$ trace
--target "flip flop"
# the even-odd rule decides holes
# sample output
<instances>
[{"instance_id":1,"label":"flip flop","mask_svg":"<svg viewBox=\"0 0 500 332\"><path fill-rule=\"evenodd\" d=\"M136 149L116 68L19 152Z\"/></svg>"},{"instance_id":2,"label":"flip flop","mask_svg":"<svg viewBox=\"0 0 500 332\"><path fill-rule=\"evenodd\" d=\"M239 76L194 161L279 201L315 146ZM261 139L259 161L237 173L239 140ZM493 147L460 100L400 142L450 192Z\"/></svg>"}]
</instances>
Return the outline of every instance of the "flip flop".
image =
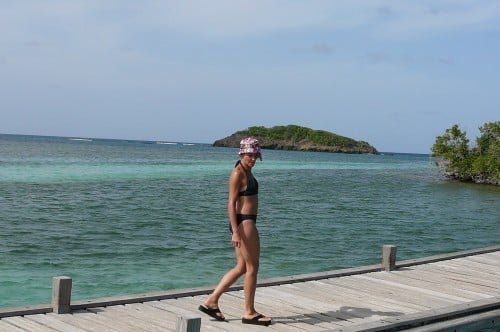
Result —
<instances>
[{"instance_id":1,"label":"flip flop","mask_svg":"<svg viewBox=\"0 0 500 332\"><path fill-rule=\"evenodd\" d=\"M200 305L198 309L218 321L226 321L225 316L224 318L219 308L212 309L207 307L203 305Z\"/></svg>"},{"instance_id":2,"label":"flip flop","mask_svg":"<svg viewBox=\"0 0 500 332\"><path fill-rule=\"evenodd\" d=\"M261 314L258 315L250 319L246 318L242 318L242 323L245 324L250 324L257 325L268 326L271 324L271 320L267 320L263 321L259 320L262 318L265 318L265 316Z\"/></svg>"}]
</instances>

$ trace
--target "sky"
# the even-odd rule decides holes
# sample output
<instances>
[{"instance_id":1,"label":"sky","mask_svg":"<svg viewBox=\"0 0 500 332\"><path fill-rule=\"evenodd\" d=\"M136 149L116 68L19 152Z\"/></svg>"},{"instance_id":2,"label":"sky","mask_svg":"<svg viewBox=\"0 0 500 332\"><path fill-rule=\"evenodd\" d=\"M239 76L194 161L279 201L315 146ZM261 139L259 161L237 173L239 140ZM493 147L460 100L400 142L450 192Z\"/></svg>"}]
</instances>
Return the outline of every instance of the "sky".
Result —
<instances>
[{"instance_id":1,"label":"sky","mask_svg":"<svg viewBox=\"0 0 500 332\"><path fill-rule=\"evenodd\" d=\"M0 0L0 133L210 143L251 126L297 125L331 132L369 143L382 152L428 153L437 137L457 123L473 143L479 134L479 126L500 119L500 0L258 0L185 0L179 1L161 0Z\"/></svg>"}]
</instances>

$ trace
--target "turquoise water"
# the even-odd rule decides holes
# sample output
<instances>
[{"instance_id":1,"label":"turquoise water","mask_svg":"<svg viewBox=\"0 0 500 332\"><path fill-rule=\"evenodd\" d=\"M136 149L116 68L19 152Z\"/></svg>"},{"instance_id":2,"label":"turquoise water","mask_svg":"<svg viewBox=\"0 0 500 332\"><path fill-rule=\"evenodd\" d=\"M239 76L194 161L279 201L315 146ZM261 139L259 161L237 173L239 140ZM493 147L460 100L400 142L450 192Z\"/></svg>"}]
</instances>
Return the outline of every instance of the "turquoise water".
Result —
<instances>
[{"instance_id":1,"label":"turquoise water","mask_svg":"<svg viewBox=\"0 0 500 332\"><path fill-rule=\"evenodd\" d=\"M226 215L228 176L237 158L236 149L216 148L203 144L160 144L153 142L25 136L0 135L0 307L50 303L52 276L65 275L73 277L73 300L200 286L214 285L234 262ZM264 160L253 169L260 186L260 208L258 222L262 245L260 279L379 263L383 244L398 244L398 260L500 244L500 188L443 181L429 156L408 154L354 155L264 150Z\"/></svg>"}]
</instances>

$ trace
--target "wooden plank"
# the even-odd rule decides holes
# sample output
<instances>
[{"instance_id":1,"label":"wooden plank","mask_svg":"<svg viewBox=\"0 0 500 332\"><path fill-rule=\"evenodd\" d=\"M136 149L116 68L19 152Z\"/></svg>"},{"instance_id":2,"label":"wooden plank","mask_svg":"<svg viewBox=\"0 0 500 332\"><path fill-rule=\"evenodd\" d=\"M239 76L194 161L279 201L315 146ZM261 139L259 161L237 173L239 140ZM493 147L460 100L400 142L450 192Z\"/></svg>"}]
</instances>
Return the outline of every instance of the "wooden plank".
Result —
<instances>
[{"instance_id":1,"label":"wooden plank","mask_svg":"<svg viewBox=\"0 0 500 332\"><path fill-rule=\"evenodd\" d=\"M464 258L463 260L457 261L450 261L449 264L456 266L463 271L468 272L472 275L479 273L486 278L497 279L494 277L498 277L498 268L490 265L477 262L470 260L468 261Z\"/></svg>"},{"instance_id":2,"label":"wooden plank","mask_svg":"<svg viewBox=\"0 0 500 332\"><path fill-rule=\"evenodd\" d=\"M134 319L133 317L129 315L123 310L115 310L111 311L106 308L91 308L87 311L96 313L99 316L107 318L111 320L114 327L118 328L122 331L161 331L162 329L156 325Z\"/></svg>"},{"instance_id":3,"label":"wooden plank","mask_svg":"<svg viewBox=\"0 0 500 332\"><path fill-rule=\"evenodd\" d=\"M26 330L20 328L14 325L10 324L6 321L4 320L0 320L0 332L26 332Z\"/></svg>"},{"instance_id":4,"label":"wooden plank","mask_svg":"<svg viewBox=\"0 0 500 332\"><path fill-rule=\"evenodd\" d=\"M412 274L408 274L409 277L420 276L429 280L433 282L441 280L441 283L453 284L454 286L459 287L473 291L478 291L482 290L490 293L491 285L485 285L484 279L478 278L474 275L469 275L461 274L444 269L433 267L435 268L431 268L419 267L418 273Z\"/></svg>"},{"instance_id":5,"label":"wooden plank","mask_svg":"<svg viewBox=\"0 0 500 332\"><path fill-rule=\"evenodd\" d=\"M414 312L414 309L409 309L401 305L401 303L395 304L389 301L383 301L384 299L379 297L375 297L371 294L366 293L356 292L348 288L342 287L337 287L335 284L327 283L320 281L314 281L310 284L315 286L314 288L310 287L307 291L307 296L329 303L335 303L339 305L341 312L346 312L363 302L364 310L380 311L384 312L384 315L400 315L407 313ZM289 292L301 291L293 289L294 285L286 285L284 286Z\"/></svg>"},{"instance_id":6,"label":"wooden plank","mask_svg":"<svg viewBox=\"0 0 500 332\"><path fill-rule=\"evenodd\" d=\"M224 295L222 297L219 304L225 315L230 321L231 323L235 323L242 327L242 331L246 331L247 326L241 324L241 318L243 314L244 304L243 294L242 290L237 292L231 292ZM261 303L257 302L257 310L270 317L273 319L273 324L267 329L278 331L318 331L319 328L309 327L305 324L299 329L294 323L286 325L284 321L279 319L276 309L276 302L271 306L263 306ZM192 299L196 304L202 302L206 297L195 297ZM262 295L257 294L258 299L262 299ZM237 297L233 295L237 293ZM177 299L181 301L185 299ZM265 288L261 288L265 291ZM282 314L283 312L278 313Z\"/></svg>"},{"instance_id":7,"label":"wooden plank","mask_svg":"<svg viewBox=\"0 0 500 332\"><path fill-rule=\"evenodd\" d=\"M401 268L420 265L425 264L429 264L434 262L445 261L465 257L476 255L482 255L487 254L496 253L500 252L500 245L496 245L498 246L493 246L484 248L474 249L444 254L440 254L421 258L413 259L397 262L397 267Z\"/></svg>"},{"instance_id":8,"label":"wooden plank","mask_svg":"<svg viewBox=\"0 0 500 332\"><path fill-rule=\"evenodd\" d=\"M25 318L41 324L42 325L49 326L54 329L59 331L70 332L85 332L89 330L85 329L82 329L76 326L71 323L61 321L57 317L58 315L37 314L33 315L25 316Z\"/></svg>"},{"instance_id":9,"label":"wooden plank","mask_svg":"<svg viewBox=\"0 0 500 332\"><path fill-rule=\"evenodd\" d=\"M260 295L256 304L258 311L272 318L273 320L272 328L281 331L308 331L313 332L320 331L324 331L324 328L321 328L312 324L312 320L316 321L316 319L313 315L311 318L301 309L283 302L278 302L272 297L267 295ZM241 300L243 300L243 296L242 292L233 292L227 295L236 297Z\"/></svg>"},{"instance_id":10,"label":"wooden plank","mask_svg":"<svg viewBox=\"0 0 500 332\"><path fill-rule=\"evenodd\" d=\"M493 298L484 300L474 301L469 303L450 306L442 308L433 309L404 316L395 318L390 318L372 322L350 326L345 328L334 330L336 332L362 332L391 331L396 331L405 330L427 324L433 324L442 321L464 317L491 310L496 310L500 304L500 296Z\"/></svg>"},{"instance_id":11,"label":"wooden plank","mask_svg":"<svg viewBox=\"0 0 500 332\"><path fill-rule=\"evenodd\" d=\"M408 305L417 305L427 309L438 306L445 306L451 303L448 301L444 301L435 297L424 297L420 295L418 291L412 291L397 289L389 285L382 283L368 283L363 283L355 276L342 280L338 282L349 283L354 287L358 287L358 283L365 286L359 286L368 293L376 293L383 297L383 302L386 299L398 300Z\"/></svg>"},{"instance_id":12,"label":"wooden plank","mask_svg":"<svg viewBox=\"0 0 500 332\"><path fill-rule=\"evenodd\" d=\"M431 267L429 266L422 266L418 268L431 272L439 273L445 277L452 279L459 280L473 284L482 286L487 287L494 290L500 288L500 284L494 281L483 279L480 277L476 277L475 275L467 274L460 270L455 267L448 265L443 265L436 263L437 264Z\"/></svg>"},{"instance_id":13,"label":"wooden plank","mask_svg":"<svg viewBox=\"0 0 500 332\"><path fill-rule=\"evenodd\" d=\"M176 325L177 316L170 314L163 310L153 307L148 307L141 304L133 303L135 304L127 304L123 306L112 306L105 308L110 312L118 311L123 312L137 320L147 322L158 327L162 329L169 329L175 331Z\"/></svg>"},{"instance_id":14,"label":"wooden plank","mask_svg":"<svg viewBox=\"0 0 500 332\"><path fill-rule=\"evenodd\" d=\"M316 325L325 325L321 322L325 322L329 324L328 328L332 328L335 323L343 324L347 321L354 321L359 320L359 318L351 314L344 313L339 311L340 306L334 303L327 303L313 299L310 299L302 295L292 294L281 288L272 287L266 290L266 295L274 297L275 301L282 301L298 307L302 315L306 315L309 317L314 317L314 319L309 319L310 323Z\"/></svg>"},{"instance_id":15,"label":"wooden plank","mask_svg":"<svg viewBox=\"0 0 500 332\"><path fill-rule=\"evenodd\" d=\"M192 310L197 315L202 318L202 327L208 329L224 331L239 331L243 332L245 330L241 323L241 317L232 317L228 310L227 311L228 307L224 306L225 310L224 314L227 321L225 322L218 321L197 310L201 299L196 299L192 297L187 298L186 297L177 299L171 304L181 308L187 310Z\"/></svg>"},{"instance_id":16,"label":"wooden plank","mask_svg":"<svg viewBox=\"0 0 500 332\"><path fill-rule=\"evenodd\" d=\"M482 291L476 286L458 280L442 278L444 276L437 276L434 274L430 274L425 271L419 271L418 274L399 274L394 276L395 279L399 280L403 283L406 283L421 287L424 287L449 294L455 294L460 291L463 295L463 296L471 300L477 300L483 298L487 298L491 296L491 293Z\"/></svg>"},{"instance_id":17,"label":"wooden plank","mask_svg":"<svg viewBox=\"0 0 500 332\"><path fill-rule=\"evenodd\" d=\"M362 304L364 299L370 299L379 303L384 303L390 306L395 306L401 310L411 312L428 309L427 306L415 303L410 303L401 297L395 297L393 292L391 292L382 288L375 288L371 287L365 288L359 286L345 278L340 279L328 279L316 282L324 283L330 287L337 287L339 294L347 293L353 294Z\"/></svg>"},{"instance_id":18,"label":"wooden plank","mask_svg":"<svg viewBox=\"0 0 500 332\"><path fill-rule=\"evenodd\" d=\"M325 313L326 312L321 313L322 315L326 314L332 316L332 314L338 319L342 317L349 317L340 324L335 324L346 326L350 324L354 324L359 321L374 320L383 317L389 317L403 315L399 308L395 306L389 309L381 305L382 303L375 301L371 303L363 299L355 299L350 301L348 297L344 297L334 302L325 300L326 303L335 304L338 308L335 312ZM295 292L287 287L287 292Z\"/></svg>"},{"instance_id":19,"label":"wooden plank","mask_svg":"<svg viewBox=\"0 0 500 332\"><path fill-rule=\"evenodd\" d=\"M111 320L108 320L108 325L101 319L102 317L94 313L89 312L85 310L78 310L71 313L62 315L52 314L46 314L49 315L57 315L57 319L61 320L62 322L71 323L77 327L91 331L122 332L112 323L115 323Z\"/></svg>"},{"instance_id":20,"label":"wooden plank","mask_svg":"<svg viewBox=\"0 0 500 332\"><path fill-rule=\"evenodd\" d=\"M294 306L288 306L284 303L275 301L275 299L267 295L259 295L258 300L256 303L257 311L261 312L267 316L272 318L274 323L273 328L277 326L280 330L301 331L318 331L318 328L306 322L297 320L294 316L302 314L304 312ZM243 292L233 292L227 295L229 295L236 298L242 302L244 298Z\"/></svg>"},{"instance_id":21,"label":"wooden plank","mask_svg":"<svg viewBox=\"0 0 500 332\"><path fill-rule=\"evenodd\" d=\"M440 322L406 330L406 332L462 332L492 331L496 331L500 330L500 309L498 310L490 311L455 319L452 319Z\"/></svg>"},{"instance_id":22,"label":"wooden plank","mask_svg":"<svg viewBox=\"0 0 500 332\"><path fill-rule=\"evenodd\" d=\"M426 290L441 294L445 297L453 299L459 291L464 300L476 300L490 296L479 296L473 293L461 290L459 286L455 283L447 282L449 283L444 283L442 279L440 280L436 279L429 281L424 279L424 274L420 273L421 272L411 274L402 272L391 272L384 276L375 274L370 276L381 280L385 280L396 284L405 285L418 288L422 288Z\"/></svg>"},{"instance_id":23,"label":"wooden plank","mask_svg":"<svg viewBox=\"0 0 500 332\"><path fill-rule=\"evenodd\" d=\"M465 259L469 261L472 261L485 264L496 267L496 268L500 268L500 258L499 258L492 256L482 255L480 256L474 256L466 257Z\"/></svg>"},{"instance_id":24,"label":"wooden plank","mask_svg":"<svg viewBox=\"0 0 500 332\"><path fill-rule=\"evenodd\" d=\"M26 306L7 308L0 308L0 318L26 315L44 313L48 313L52 312L52 308L51 306L46 304L45 304L40 305Z\"/></svg>"},{"instance_id":25,"label":"wooden plank","mask_svg":"<svg viewBox=\"0 0 500 332\"><path fill-rule=\"evenodd\" d=\"M208 330L217 331L231 331L231 329L227 322L212 321L209 316L205 315L198 311L197 310L197 305L195 309L191 306L188 308L179 305L177 300L160 300L162 301L148 302L147 304L155 307L160 309L168 311L176 315L191 315L196 314L200 316L202 320L201 327L202 331Z\"/></svg>"},{"instance_id":26,"label":"wooden plank","mask_svg":"<svg viewBox=\"0 0 500 332\"><path fill-rule=\"evenodd\" d=\"M378 283L382 283L386 285L400 289L404 291L414 292L416 295L420 295L425 294L431 297L442 300L451 304L459 302L466 302L469 300L461 296L450 295L440 292L428 289L405 284L398 282L388 280L388 278L384 279L373 275L366 275L357 277L362 278L369 280L375 281Z\"/></svg>"},{"instance_id":27,"label":"wooden plank","mask_svg":"<svg viewBox=\"0 0 500 332\"><path fill-rule=\"evenodd\" d=\"M256 298L255 303L257 311L273 319L273 324L269 327L271 330L282 331L318 331L318 328L312 327L306 324L300 324L303 326L298 327L295 320L280 319L280 316L284 314L281 306L276 302L272 300L267 301L266 298L269 298L266 293L267 287L265 288L259 288L256 292ZM241 319L243 315L244 307L244 298L243 291L236 292L231 292L224 295L221 299L220 304L224 310L225 316L241 325Z\"/></svg>"},{"instance_id":28,"label":"wooden plank","mask_svg":"<svg viewBox=\"0 0 500 332\"><path fill-rule=\"evenodd\" d=\"M34 321L21 316L22 317L10 317L2 318L2 321L4 321L19 328L32 332L52 332L57 331L57 330L44 325Z\"/></svg>"},{"instance_id":29,"label":"wooden plank","mask_svg":"<svg viewBox=\"0 0 500 332\"><path fill-rule=\"evenodd\" d=\"M453 268L465 274L470 275L476 275L478 272L483 274L487 277L491 277L497 275L498 275L498 268L489 265L478 263L471 261L466 261L465 258L460 260L453 260L441 262L437 262L436 265L444 266L448 266Z\"/></svg>"}]
</instances>

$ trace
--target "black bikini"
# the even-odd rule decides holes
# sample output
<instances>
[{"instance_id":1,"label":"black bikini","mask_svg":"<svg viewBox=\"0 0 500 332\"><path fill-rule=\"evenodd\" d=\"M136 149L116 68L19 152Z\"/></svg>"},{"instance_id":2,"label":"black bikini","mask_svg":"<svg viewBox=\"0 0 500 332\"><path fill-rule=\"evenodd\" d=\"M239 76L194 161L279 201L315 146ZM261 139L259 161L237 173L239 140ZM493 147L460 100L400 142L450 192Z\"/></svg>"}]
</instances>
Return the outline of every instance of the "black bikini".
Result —
<instances>
[{"instance_id":1,"label":"black bikini","mask_svg":"<svg viewBox=\"0 0 500 332\"><path fill-rule=\"evenodd\" d=\"M250 196L257 195L258 193L258 183L257 181L252 174L247 174L247 183L246 190L242 191L239 192L239 196Z\"/></svg>"},{"instance_id":2,"label":"black bikini","mask_svg":"<svg viewBox=\"0 0 500 332\"><path fill-rule=\"evenodd\" d=\"M240 191L238 195L241 196L250 196L257 195L258 193L258 183L253 174L246 172L247 175L247 179L246 190L242 191ZM238 161L235 166L236 168L239 164L246 171L246 169L242 166L240 161Z\"/></svg>"},{"instance_id":3,"label":"black bikini","mask_svg":"<svg viewBox=\"0 0 500 332\"><path fill-rule=\"evenodd\" d=\"M237 194L240 196L250 196L257 195L258 193L258 183L254 176L250 173L247 173L247 183L246 190L242 191L241 191ZM248 219L253 220L255 224L257 219L257 214L238 214L236 215L237 219L237 225L239 226L243 221ZM232 232L231 223L230 225L229 223L229 228L232 234ZM240 161L238 161L235 166L236 168L240 163ZM243 165L242 168L244 168Z\"/></svg>"}]
</instances>

